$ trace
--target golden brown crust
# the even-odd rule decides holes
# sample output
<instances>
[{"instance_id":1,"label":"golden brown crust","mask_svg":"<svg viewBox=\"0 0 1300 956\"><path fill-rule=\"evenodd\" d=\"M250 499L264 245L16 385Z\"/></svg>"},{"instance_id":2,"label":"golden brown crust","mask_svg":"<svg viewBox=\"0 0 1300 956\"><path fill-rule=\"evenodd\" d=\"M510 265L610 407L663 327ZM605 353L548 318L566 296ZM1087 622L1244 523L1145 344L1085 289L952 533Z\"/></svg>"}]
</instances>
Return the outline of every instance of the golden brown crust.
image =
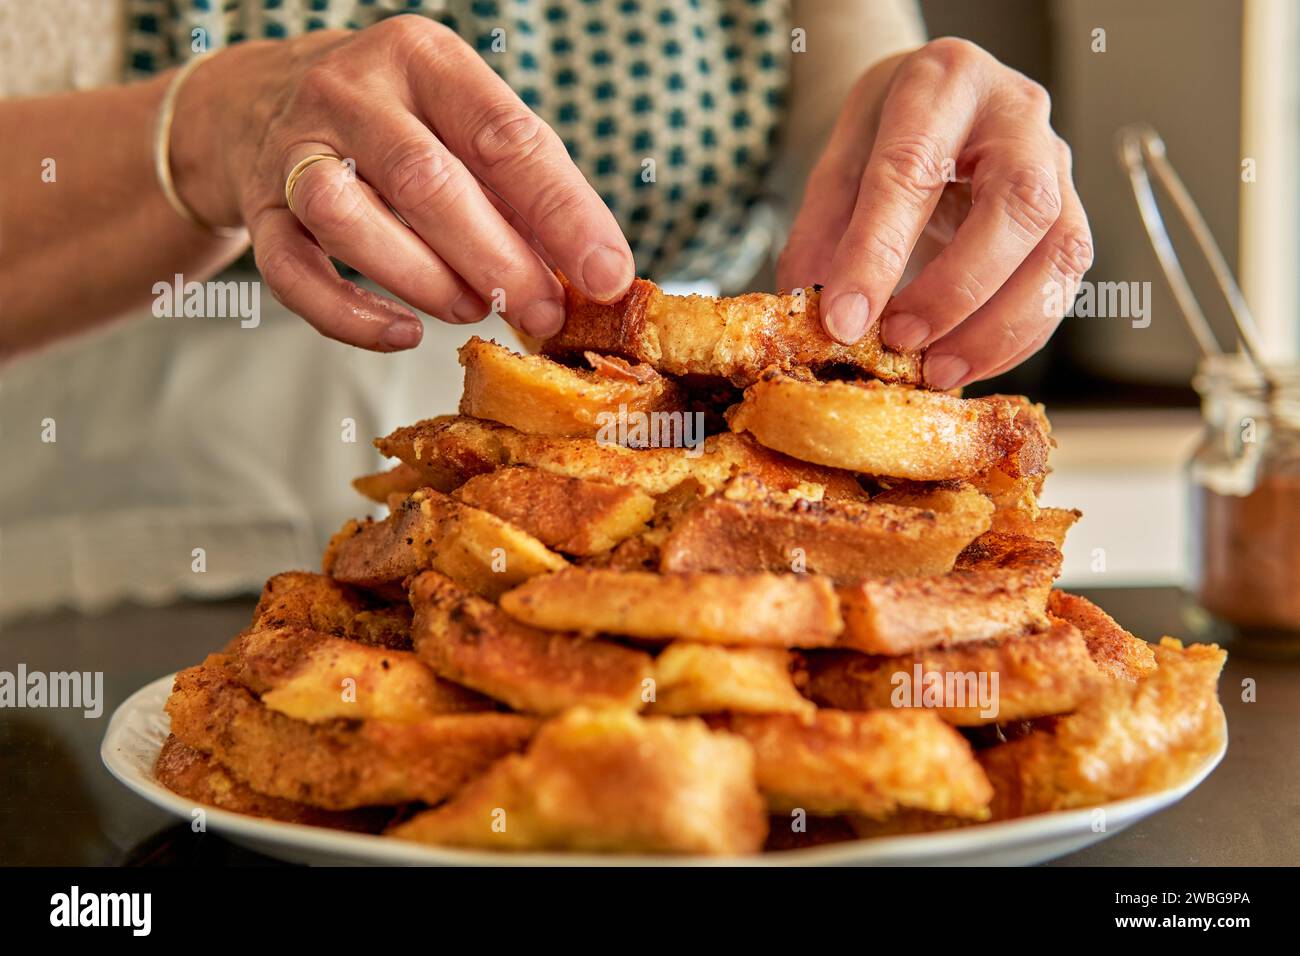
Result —
<instances>
[{"instance_id":1,"label":"golden brown crust","mask_svg":"<svg viewBox=\"0 0 1300 956\"><path fill-rule=\"evenodd\" d=\"M701 720L638 716L628 711L593 711L581 707L545 723L525 753L503 759L446 805L423 813L390 831L393 836L432 844L500 849L728 855L756 853L763 845L767 823L762 800L753 783L753 756L747 744L729 734L711 732Z\"/></svg>"},{"instance_id":2,"label":"golden brown crust","mask_svg":"<svg viewBox=\"0 0 1300 956\"><path fill-rule=\"evenodd\" d=\"M385 456L396 459L419 472L423 485L448 493L472 476L489 472L502 465L529 462L516 460L519 446L528 444L527 437L508 426L455 415L444 415L403 426L385 436L374 439L373 444Z\"/></svg>"},{"instance_id":3,"label":"golden brown crust","mask_svg":"<svg viewBox=\"0 0 1300 956\"><path fill-rule=\"evenodd\" d=\"M751 433L761 444L804 461L873 475L918 480L972 479L996 467L1012 478L1045 472L1050 441L1046 419L1039 407L1019 398L1001 396L967 399L900 386L840 381L821 382L771 371L746 390L743 402L728 413L732 430Z\"/></svg>"},{"instance_id":4,"label":"golden brown crust","mask_svg":"<svg viewBox=\"0 0 1300 956\"><path fill-rule=\"evenodd\" d=\"M404 463L400 463L390 469L357 477L352 482L353 487L362 495L378 503L387 504L393 495L404 497L426 484L419 470Z\"/></svg>"},{"instance_id":5,"label":"golden brown crust","mask_svg":"<svg viewBox=\"0 0 1300 956\"><path fill-rule=\"evenodd\" d=\"M394 815L393 807L375 807L344 811L332 811L260 793L241 781L209 755L186 745L170 734L162 747L154 767L154 775L158 782L179 795L195 802L242 814L289 823L368 833L380 833Z\"/></svg>"},{"instance_id":6,"label":"golden brown crust","mask_svg":"<svg viewBox=\"0 0 1300 956\"><path fill-rule=\"evenodd\" d=\"M518 620L544 629L614 634L654 640L678 639L745 646L814 647L831 645L842 626L837 599L829 580L811 575L746 574L742 575L688 574L662 575L644 572L573 568L560 573L536 578L501 596L501 608Z\"/></svg>"},{"instance_id":7,"label":"golden brown crust","mask_svg":"<svg viewBox=\"0 0 1300 956\"><path fill-rule=\"evenodd\" d=\"M1052 543L1059 549L1063 548L1068 532L1082 516L1082 512L1076 509L1040 508L1032 517L1024 510L998 510L994 515L992 530L1028 537Z\"/></svg>"},{"instance_id":8,"label":"golden brown crust","mask_svg":"<svg viewBox=\"0 0 1300 956\"><path fill-rule=\"evenodd\" d=\"M1049 631L994 641L925 649L893 657L871 656L851 651L822 652L806 655L805 693L822 706L850 710L889 709L897 702L914 707L928 681L954 682L954 692L961 691L965 698L926 700L923 696L920 703L953 725L970 726L1027 719L1069 712L1098 690L1105 680L1091 660L1082 636L1072 624L1053 619ZM978 702L978 681L983 679L988 691L996 674L997 692L988 711Z\"/></svg>"},{"instance_id":9,"label":"golden brown crust","mask_svg":"<svg viewBox=\"0 0 1300 956\"><path fill-rule=\"evenodd\" d=\"M655 499L638 488L570 477L523 466L509 466L470 479L453 493L454 497L466 504L488 512L532 535L548 547L569 555L588 556L610 550L625 539L643 531L655 511Z\"/></svg>"},{"instance_id":10,"label":"golden brown crust","mask_svg":"<svg viewBox=\"0 0 1300 956\"><path fill-rule=\"evenodd\" d=\"M809 719L780 715L731 715L724 724L754 746L758 784L773 812L779 813L801 808L816 815L852 813L881 819L901 809L918 809L976 819L986 819L993 790L963 736L932 713L899 710L858 713L822 709Z\"/></svg>"},{"instance_id":11,"label":"golden brown crust","mask_svg":"<svg viewBox=\"0 0 1300 956\"><path fill-rule=\"evenodd\" d=\"M253 615L251 630L291 627L302 628L382 648L409 649L411 612L408 603L386 604L326 576L310 572L285 572L274 576L267 581Z\"/></svg>"},{"instance_id":12,"label":"golden brown crust","mask_svg":"<svg viewBox=\"0 0 1300 956\"><path fill-rule=\"evenodd\" d=\"M704 494L720 490L739 473L751 475L776 493L803 491L802 497L839 497L865 499L867 495L852 474L799 461L765 448L746 436L725 433L708 437L698 453L680 448L630 448L583 438L559 438L529 435L496 423L455 416L420 421L374 441L378 450L418 469L431 488L449 492L470 478L507 465L527 465L550 473L635 487L656 496L669 492L686 480L696 481Z\"/></svg>"},{"instance_id":13,"label":"golden brown crust","mask_svg":"<svg viewBox=\"0 0 1300 956\"><path fill-rule=\"evenodd\" d=\"M542 356L525 356L475 336L457 351L466 374L459 411L463 415L500 422L527 434L595 438L606 425L605 418L622 413L636 414L684 410L683 396L676 384L650 369L599 363L596 370L573 369Z\"/></svg>"},{"instance_id":14,"label":"golden brown crust","mask_svg":"<svg viewBox=\"0 0 1300 956\"><path fill-rule=\"evenodd\" d=\"M322 563L325 573L340 581L384 593L402 593L402 581L426 569L438 570L477 594L495 597L531 576L569 566L566 561L532 536L485 511L465 505L429 487L409 495L399 509L381 521L350 521L331 540Z\"/></svg>"},{"instance_id":15,"label":"golden brown crust","mask_svg":"<svg viewBox=\"0 0 1300 956\"><path fill-rule=\"evenodd\" d=\"M738 648L678 641L669 645L654 661L655 699L647 708L647 712L665 715L691 715L722 713L812 714L816 706L800 694L793 683L790 652L777 648Z\"/></svg>"},{"instance_id":16,"label":"golden brown crust","mask_svg":"<svg viewBox=\"0 0 1300 956\"><path fill-rule=\"evenodd\" d=\"M429 571L414 579L410 594L415 613L413 632L417 653L438 675L483 692L521 711L548 715L576 705L640 708L643 688L653 672L649 654L601 640L541 630L517 622L491 603L466 592L442 575Z\"/></svg>"},{"instance_id":17,"label":"golden brown crust","mask_svg":"<svg viewBox=\"0 0 1300 956\"><path fill-rule=\"evenodd\" d=\"M935 491L934 508L842 500L785 502L778 500L733 500L726 496L705 498L679 515L662 545L659 568L665 572L813 572L843 584L869 576L936 574L951 569L958 553L989 527L993 507L984 496L968 486L959 491ZM938 504L941 495L953 498Z\"/></svg>"},{"instance_id":18,"label":"golden brown crust","mask_svg":"<svg viewBox=\"0 0 1300 956\"><path fill-rule=\"evenodd\" d=\"M576 354L587 350L618 355L676 375L701 375L723 377L742 387L753 382L768 366L821 368L831 366L851 368L881 380L920 382L920 355L889 350L881 342L878 322L852 347L837 342L824 331L819 316L820 292L813 288L786 294L753 293L730 298L667 295L647 280L637 279L622 300L608 305L590 302L565 281L567 321L560 333L546 341L543 347L548 354Z\"/></svg>"},{"instance_id":19,"label":"golden brown crust","mask_svg":"<svg viewBox=\"0 0 1300 956\"><path fill-rule=\"evenodd\" d=\"M980 752L979 757L995 787L994 814L998 820L1052 810L1092 806L1177 785L1223 745L1224 717L1217 695L1217 684L1226 656L1216 645L1183 645L1167 637L1154 650L1157 668L1136 682L1114 681L1076 712L1024 737Z\"/></svg>"},{"instance_id":20,"label":"golden brown crust","mask_svg":"<svg viewBox=\"0 0 1300 956\"><path fill-rule=\"evenodd\" d=\"M185 744L208 753L254 789L264 794L333 810L416 801L435 803L449 796L503 755L521 748L536 729L536 720L521 715L492 713L438 715L415 723L340 720L317 724L295 720L264 707L251 693L227 674L225 658L213 654L205 664L179 672L165 709L171 718L171 732Z\"/></svg>"},{"instance_id":21,"label":"golden brown crust","mask_svg":"<svg viewBox=\"0 0 1300 956\"><path fill-rule=\"evenodd\" d=\"M991 532L975 540L957 559L955 569L947 574L910 577L865 579L838 589L846 626L838 644L872 654L897 655L928 647L987 640L1006 635L1046 629L1046 608L1051 585L1060 572L1063 555L1049 542Z\"/></svg>"},{"instance_id":22,"label":"golden brown crust","mask_svg":"<svg viewBox=\"0 0 1300 956\"><path fill-rule=\"evenodd\" d=\"M1155 655L1151 645L1127 631L1100 608L1083 597L1060 591L1052 591L1048 603L1049 613L1078 627L1082 633L1092 659L1101 672L1117 680L1136 681L1148 675L1156 669Z\"/></svg>"},{"instance_id":23,"label":"golden brown crust","mask_svg":"<svg viewBox=\"0 0 1300 956\"><path fill-rule=\"evenodd\" d=\"M337 719L375 719L412 723L437 714L494 710L494 704L480 695L438 677L413 652L371 647L301 628L284 628L247 631L226 649L231 675L260 698L267 708L308 723Z\"/></svg>"}]
</instances>

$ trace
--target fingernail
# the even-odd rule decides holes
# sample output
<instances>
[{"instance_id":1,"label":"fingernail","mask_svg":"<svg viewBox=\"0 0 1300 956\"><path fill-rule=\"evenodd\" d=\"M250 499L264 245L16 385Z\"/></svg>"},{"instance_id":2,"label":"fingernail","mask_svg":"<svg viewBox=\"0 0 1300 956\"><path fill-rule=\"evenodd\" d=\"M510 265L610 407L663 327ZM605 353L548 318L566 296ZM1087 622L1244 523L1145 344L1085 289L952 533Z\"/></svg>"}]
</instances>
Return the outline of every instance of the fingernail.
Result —
<instances>
[{"instance_id":1,"label":"fingernail","mask_svg":"<svg viewBox=\"0 0 1300 956\"><path fill-rule=\"evenodd\" d=\"M391 323L384 332L381 338L381 343L385 346L392 349L408 349L414 347L420 343L422 336L422 325L418 320L402 318Z\"/></svg>"},{"instance_id":2,"label":"fingernail","mask_svg":"<svg viewBox=\"0 0 1300 956\"><path fill-rule=\"evenodd\" d=\"M633 279L633 269L630 257L609 246L600 246L585 258L581 267L583 281L586 288L593 297L603 300L611 299L623 293Z\"/></svg>"},{"instance_id":3,"label":"fingernail","mask_svg":"<svg viewBox=\"0 0 1300 956\"><path fill-rule=\"evenodd\" d=\"M843 344L853 344L865 333L870 317L870 307L866 296L857 292L846 292L838 295L830 304L826 317L827 328L831 335Z\"/></svg>"},{"instance_id":4,"label":"fingernail","mask_svg":"<svg viewBox=\"0 0 1300 956\"><path fill-rule=\"evenodd\" d=\"M942 390L951 389L961 382L970 371L970 366L966 361L955 355L933 355L927 357L924 364L924 376L927 384L932 388Z\"/></svg>"},{"instance_id":5,"label":"fingernail","mask_svg":"<svg viewBox=\"0 0 1300 956\"><path fill-rule=\"evenodd\" d=\"M931 335L931 325L917 316L906 313L897 313L888 317L884 322L883 335L887 344L894 349L907 351L919 348Z\"/></svg>"},{"instance_id":6,"label":"fingernail","mask_svg":"<svg viewBox=\"0 0 1300 956\"><path fill-rule=\"evenodd\" d=\"M554 300L544 299L535 302L526 308L519 319L524 332L535 337L542 338L552 336L562 328L565 320L564 307Z\"/></svg>"},{"instance_id":7,"label":"fingernail","mask_svg":"<svg viewBox=\"0 0 1300 956\"><path fill-rule=\"evenodd\" d=\"M461 323L472 323L480 320L486 315L486 310L482 302L473 294L465 292L460 294L450 307L451 314Z\"/></svg>"}]
</instances>

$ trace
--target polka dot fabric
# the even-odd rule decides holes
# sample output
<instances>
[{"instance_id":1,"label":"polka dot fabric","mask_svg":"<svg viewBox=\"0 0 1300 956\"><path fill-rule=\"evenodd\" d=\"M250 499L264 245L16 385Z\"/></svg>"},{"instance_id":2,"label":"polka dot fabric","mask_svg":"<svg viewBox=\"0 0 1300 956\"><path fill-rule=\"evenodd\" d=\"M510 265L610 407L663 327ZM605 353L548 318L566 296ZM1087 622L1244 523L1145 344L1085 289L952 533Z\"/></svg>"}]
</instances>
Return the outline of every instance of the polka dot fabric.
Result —
<instances>
[{"instance_id":1,"label":"polka dot fabric","mask_svg":"<svg viewBox=\"0 0 1300 956\"><path fill-rule=\"evenodd\" d=\"M667 282L749 275L768 251L769 231L762 203L764 180L773 156L788 84L790 47L789 0L359 0L128 0L133 26L129 52L131 70L145 75L190 57L196 28L211 49L249 37L282 37L328 27L360 28L404 11L428 16L458 32L559 135L574 159L617 218L631 244L640 274Z\"/></svg>"}]
</instances>

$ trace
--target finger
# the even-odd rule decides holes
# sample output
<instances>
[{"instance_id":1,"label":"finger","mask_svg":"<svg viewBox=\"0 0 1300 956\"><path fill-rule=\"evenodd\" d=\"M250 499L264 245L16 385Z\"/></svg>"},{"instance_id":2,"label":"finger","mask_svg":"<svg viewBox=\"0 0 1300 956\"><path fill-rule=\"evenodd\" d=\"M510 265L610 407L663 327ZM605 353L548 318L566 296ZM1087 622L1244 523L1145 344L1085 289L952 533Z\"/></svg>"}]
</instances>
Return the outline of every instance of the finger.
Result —
<instances>
[{"instance_id":1,"label":"finger","mask_svg":"<svg viewBox=\"0 0 1300 956\"><path fill-rule=\"evenodd\" d=\"M289 209L273 206L253 217L249 225L257 266L275 298L326 336L345 343L377 351L397 351L417 346L422 336L422 323L410 310L391 300L362 288L338 275L329 259Z\"/></svg>"},{"instance_id":2,"label":"finger","mask_svg":"<svg viewBox=\"0 0 1300 956\"><path fill-rule=\"evenodd\" d=\"M482 301L425 242L395 216L373 189L359 179L351 167L341 162L321 161L308 166L294 185L292 210L327 254L345 263L422 311L457 324L478 321L489 311ZM317 144L302 147L287 158L290 168L305 155L335 152L330 147Z\"/></svg>"},{"instance_id":3,"label":"finger","mask_svg":"<svg viewBox=\"0 0 1300 956\"><path fill-rule=\"evenodd\" d=\"M424 44L414 50L415 72L423 81L413 85L415 110L458 158L522 217L553 259L584 295L599 301L613 301L627 292L635 273L632 254L618 223L567 153L558 135L512 91L467 44L455 39L452 47ZM457 95L445 95L453 82Z\"/></svg>"},{"instance_id":4,"label":"finger","mask_svg":"<svg viewBox=\"0 0 1300 956\"><path fill-rule=\"evenodd\" d=\"M882 110L880 126L860 184L850 222L833 255L823 300L829 304L824 314L828 332L841 341L851 342L860 337L882 310L902 276L914 245L932 214L946 183L945 173L956 174L956 159L970 132L978 105L977 91L965 74L964 64L933 56L905 62Z\"/></svg>"},{"instance_id":5,"label":"finger","mask_svg":"<svg viewBox=\"0 0 1300 956\"><path fill-rule=\"evenodd\" d=\"M986 379L994 378L1015 368L1041 350L1051 338L1059 326L1059 322L1052 322L1033 341L1013 357L996 368L991 370L982 377Z\"/></svg>"},{"instance_id":6,"label":"finger","mask_svg":"<svg viewBox=\"0 0 1300 956\"><path fill-rule=\"evenodd\" d=\"M1062 214L1019 269L981 309L927 349L924 367L925 380L931 387L945 389L960 386L1014 366L1039 349L1062 319L1092 261L1092 240L1083 206L1069 181L1068 166L1063 166Z\"/></svg>"},{"instance_id":7,"label":"finger","mask_svg":"<svg viewBox=\"0 0 1300 956\"><path fill-rule=\"evenodd\" d=\"M829 280L831 261L840 238L847 229L859 183L858 178L851 177L824 155L809 177L803 201L777 265L777 282L780 289L792 289L817 285L825 286Z\"/></svg>"},{"instance_id":8,"label":"finger","mask_svg":"<svg viewBox=\"0 0 1300 956\"><path fill-rule=\"evenodd\" d=\"M964 153L972 158L972 208L949 245L890 303L881 331L887 344L907 350L919 349L945 334L986 304L1036 247L1060 215L1061 203L1056 161L1056 139L1044 117L1022 110L1013 113L1000 111L983 128L977 127Z\"/></svg>"},{"instance_id":9,"label":"finger","mask_svg":"<svg viewBox=\"0 0 1300 956\"><path fill-rule=\"evenodd\" d=\"M879 95L879 89L860 81L852 90L837 119L826 147L808 177L802 201L777 266L778 288L789 289L826 284L835 249L848 226L871 147L871 140L861 132L866 128L873 101L868 98Z\"/></svg>"},{"instance_id":10,"label":"finger","mask_svg":"<svg viewBox=\"0 0 1300 956\"><path fill-rule=\"evenodd\" d=\"M358 174L379 192L434 252L485 302L503 305L504 318L514 327L536 337L549 337L562 327L564 320L563 291L557 279L516 231L497 212L474 177L456 157L411 114L375 115L364 132L354 133Z\"/></svg>"},{"instance_id":11,"label":"finger","mask_svg":"<svg viewBox=\"0 0 1300 956\"><path fill-rule=\"evenodd\" d=\"M481 182L480 187L485 195L505 221L524 239L548 268L555 272L559 267L519 213L510 206L489 187Z\"/></svg>"}]
</instances>

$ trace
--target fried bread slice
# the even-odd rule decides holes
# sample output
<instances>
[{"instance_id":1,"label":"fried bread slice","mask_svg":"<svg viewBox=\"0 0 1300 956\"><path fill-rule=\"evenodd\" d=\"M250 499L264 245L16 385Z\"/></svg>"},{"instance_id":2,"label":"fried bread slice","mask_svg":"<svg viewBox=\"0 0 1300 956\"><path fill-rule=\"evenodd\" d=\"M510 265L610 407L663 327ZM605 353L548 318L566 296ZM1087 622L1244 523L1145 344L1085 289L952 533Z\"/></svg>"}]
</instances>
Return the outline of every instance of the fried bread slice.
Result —
<instances>
[{"instance_id":1,"label":"fried bread slice","mask_svg":"<svg viewBox=\"0 0 1300 956\"><path fill-rule=\"evenodd\" d=\"M1077 509L1042 508L1034 518L1030 519L1021 514L1011 512L995 513L993 529L1006 533L1020 535L1052 543L1059 549L1063 548L1069 531L1082 516L1082 512Z\"/></svg>"},{"instance_id":2,"label":"fried bread slice","mask_svg":"<svg viewBox=\"0 0 1300 956\"><path fill-rule=\"evenodd\" d=\"M417 655L440 676L478 690L521 711L543 714L556 713L568 707L582 705L640 709L643 690L652 676L652 660L646 653L606 641L538 629L516 621L492 603L468 593L440 574L426 571L411 584L410 597L415 613L413 632Z\"/></svg>"},{"instance_id":3,"label":"fried bread slice","mask_svg":"<svg viewBox=\"0 0 1300 956\"><path fill-rule=\"evenodd\" d=\"M588 556L608 551L627 538L644 531L656 508L656 499L633 486L622 486L600 481L575 478L525 466L508 466L470 479L452 494L457 500L495 515L536 538L549 548L574 556Z\"/></svg>"},{"instance_id":4,"label":"fried bread slice","mask_svg":"<svg viewBox=\"0 0 1300 956\"><path fill-rule=\"evenodd\" d=\"M300 628L250 630L235 640L226 650L231 675L260 698L265 707L293 718L312 723L335 719L374 719L411 723L438 714L495 710L494 702L459 685L441 679L411 651L378 648Z\"/></svg>"},{"instance_id":5,"label":"fried bread slice","mask_svg":"<svg viewBox=\"0 0 1300 956\"><path fill-rule=\"evenodd\" d=\"M1010 477L996 467L971 481L975 487L990 498L995 507L991 530L1007 534L1013 534L1051 542L1059 549L1063 549L1067 533L1083 515L1078 509L1042 508L1038 502L1046 476L1046 472Z\"/></svg>"},{"instance_id":6,"label":"fried bread slice","mask_svg":"<svg viewBox=\"0 0 1300 956\"><path fill-rule=\"evenodd\" d=\"M739 386L749 385L767 366L849 367L882 380L920 382L920 355L889 350L881 341L878 322L852 347L837 342L824 331L819 316L820 292L816 287L778 295L755 293L729 298L666 295L654 283L637 278L623 299L611 304L592 303L566 282L566 323L559 333L544 342L543 349L549 354L577 354L588 350L617 355L677 375L723 376Z\"/></svg>"},{"instance_id":7,"label":"fried bread slice","mask_svg":"<svg viewBox=\"0 0 1300 956\"><path fill-rule=\"evenodd\" d=\"M933 489L926 506L839 500L821 501L733 500L725 495L706 498L684 511L674 522L661 547L659 568L665 572L814 572L843 585L870 576L938 574L950 570L957 555L990 525L993 507L985 496L967 485L957 489Z\"/></svg>"},{"instance_id":8,"label":"fried bread slice","mask_svg":"<svg viewBox=\"0 0 1300 956\"><path fill-rule=\"evenodd\" d=\"M212 654L204 664L179 672L166 706L173 734L185 744L209 754L252 788L267 795L334 810L417 801L435 803L445 799L503 755L522 748L536 729L537 720L522 715L486 712L439 715L412 723L342 720L307 724L271 710L228 674L224 657Z\"/></svg>"},{"instance_id":9,"label":"fried bread slice","mask_svg":"<svg viewBox=\"0 0 1300 956\"><path fill-rule=\"evenodd\" d=\"M597 359L593 370L571 368L540 355L522 355L475 335L457 353L466 373L459 411L463 415L500 422L527 434L594 438L609 426L610 416L684 411L685 405L679 386L647 366L633 366L619 359Z\"/></svg>"},{"instance_id":10,"label":"fried bread slice","mask_svg":"<svg viewBox=\"0 0 1300 956\"><path fill-rule=\"evenodd\" d=\"M790 652L779 648L742 648L677 641L665 648L654 660L655 700L646 708L649 713L668 715L690 715L722 713L792 714L811 715L816 706L797 691L792 678Z\"/></svg>"},{"instance_id":11,"label":"fried bread slice","mask_svg":"<svg viewBox=\"0 0 1300 956\"><path fill-rule=\"evenodd\" d=\"M186 745L173 735L169 735L160 751L154 767L154 775L158 782L172 791L197 803L247 815L290 823L367 833L377 833L383 830L394 815L391 807L373 807L342 811L331 811L257 792L233 775L209 755Z\"/></svg>"},{"instance_id":12,"label":"fried bread slice","mask_svg":"<svg viewBox=\"0 0 1300 956\"><path fill-rule=\"evenodd\" d=\"M528 435L500 424L454 415L417 422L374 441L378 450L417 469L430 487L447 493L474 476L508 465L525 465L556 474L638 488L651 495L663 495L687 480L697 481L703 494L719 490L739 473L752 475L778 494L797 492L803 497L839 497L865 499L868 495L851 473L801 462L763 447L748 437L728 432L708 437L699 449L668 448L635 449L585 438L562 438Z\"/></svg>"},{"instance_id":13,"label":"fried bread slice","mask_svg":"<svg viewBox=\"0 0 1300 956\"><path fill-rule=\"evenodd\" d=\"M1075 626L1055 618L1046 632L1009 637L1003 640L963 644L947 648L929 648L898 656L873 656L851 651L816 652L805 655L806 672L801 675L804 693L822 706L852 711L923 706L953 725L970 726L1034 718L1070 712L1099 690L1106 680L1091 660L1084 639ZM979 699L988 696L987 708Z\"/></svg>"},{"instance_id":14,"label":"fried bread slice","mask_svg":"<svg viewBox=\"0 0 1300 956\"><path fill-rule=\"evenodd\" d=\"M1147 676L1156 669L1156 658L1152 646L1124 629L1103 610L1085 598L1061 591L1051 591L1047 608L1052 615L1070 622L1080 629L1093 661L1103 673L1115 679L1132 682Z\"/></svg>"},{"instance_id":15,"label":"fried bread slice","mask_svg":"<svg viewBox=\"0 0 1300 956\"><path fill-rule=\"evenodd\" d=\"M734 575L693 573L663 575L644 572L572 567L560 573L538 577L501 596L501 608L516 619L543 629L621 635L650 640L678 639L745 646L816 647L831 645L842 627L837 597L829 580L813 575L738 574Z\"/></svg>"},{"instance_id":16,"label":"fried bread slice","mask_svg":"<svg viewBox=\"0 0 1300 956\"><path fill-rule=\"evenodd\" d=\"M783 715L729 715L724 725L754 747L758 784L775 814L802 808L814 816L853 813L880 819L900 809L916 809L986 820L993 790L963 736L932 713L898 710L857 713L820 709L809 719Z\"/></svg>"},{"instance_id":17,"label":"fried bread slice","mask_svg":"<svg viewBox=\"0 0 1300 956\"><path fill-rule=\"evenodd\" d=\"M1003 635L1042 630L1048 625L1046 610L1051 586L1061 569L1062 555L1053 543L988 531L958 555L954 569L947 574L886 578L867 578L838 588L845 625L838 644L871 654L896 655L931 646L989 640Z\"/></svg>"},{"instance_id":18,"label":"fried bread slice","mask_svg":"<svg viewBox=\"0 0 1300 956\"><path fill-rule=\"evenodd\" d=\"M381 504L386 504L393 495L404 497L427 484L418 469L404 463L400 463L388 469L357 477L352 482L354 489L367 498Z\"/></svg>"},{"instance_id":19,"label":"fried bread slice","mask_svg":"<svg viewBox=\"0 0 1300 956\"><path fill-rule=\"evenodd\" d=\"M342 582L386 593L402 593L402 581L425 569L439 570L473 592L494 598L533 575L568 567L568 562L529 534L483 510L466 505L430 488L425 488L411 494L396 511L378 523L372 519L349 521L331 540L322 563L325 573Z\"/></svg>"},{"instance_id":20,"label":"fried bread slice","mask_svg":"<svg viewBox=\"0 0 1300 956\"><path fill-rule=\"evenodd\" d=\"M1134 682L1114 681L1075 712L1017 740L981 751L978 756L995 788L994 815L997 820L1053 810L1090 806L1170 787L1183 781L1223 746L1225 728L1224 715L1217 694L1217 683L1227 655L1215 645L1183 645L1170 637L1154 648L1156 670Z\"/></svg>"},{"instance_id":21,"label":"fried bread slice","mask_svg":"<svg viewBox=\"0 0 1300 956\"><path fill-rule=\"evenodd\" d=\"M311 572L286 572L272 576L266 583L254 612L251 629L297 627L377 647L409 650L411 612L408 603L385 604L364 593L323 575Z\"/></svg>"},{"instance_id":22,"label":"fried bread slice","mask_svg":"<svg viewBox=\"0 0 1300 956\"><path fill-rule=\"evenodd\" d=\"M577 709L545 723L525 753L504 758L445 805L418 815L389 832L395 837L433 844L511 850L560 850L626 853L747 854L760 850L768 827L762 799L754 785L754 761L749 745L728 733L713 732L698 718L641 717L629 711Z\"/></svg>"},{"instance_id":23,"label":"fried bread slice","mask_svg":"<svg viewBox=\"0 0 1300 956\"><path fill-rule=\"evenodd\" d=\"M928 481L974 478L996 467L1012 478L1045 472L1050 444L1047 422L1041 408L1022 398L1003 396L963 399L943 393L871 382L816 381L771 370L746 390L743 402L729 411L728 418L733 431L750 433L765 446L804 461L872 475Z\"/></svg>"}]
</instances>

